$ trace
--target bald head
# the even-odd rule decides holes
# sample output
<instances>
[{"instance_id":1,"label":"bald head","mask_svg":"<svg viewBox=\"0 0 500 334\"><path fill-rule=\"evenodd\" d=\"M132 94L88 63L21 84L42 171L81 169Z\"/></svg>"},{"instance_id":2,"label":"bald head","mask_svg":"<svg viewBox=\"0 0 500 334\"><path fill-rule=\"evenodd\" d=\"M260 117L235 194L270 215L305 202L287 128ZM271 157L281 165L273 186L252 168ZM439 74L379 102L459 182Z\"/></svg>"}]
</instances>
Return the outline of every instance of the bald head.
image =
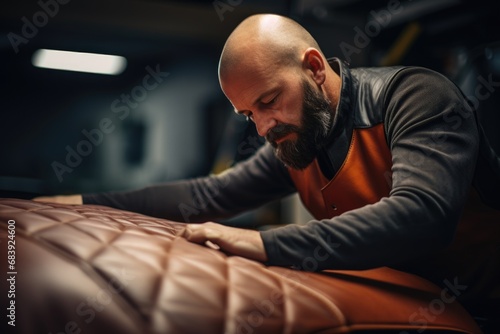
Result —
<instances>
[{"instance_id":1,"label":"bald head","mask_svg":"<svg viewBox=\"0 0 500 334\"><path fill-rule=\"evenodd\" d=\"M254 68L257 66L264 66L275 65L279 66L300 65L302 52L311 47L320 50L318 44L310 34L300 25L291 19L282 16L270 14L258 14L250 17L244 20L231 34L227 40L221 55L219 65L219 76L221 80L234 70L240 70L244 67Z\"/></svg>"}]
</instances>

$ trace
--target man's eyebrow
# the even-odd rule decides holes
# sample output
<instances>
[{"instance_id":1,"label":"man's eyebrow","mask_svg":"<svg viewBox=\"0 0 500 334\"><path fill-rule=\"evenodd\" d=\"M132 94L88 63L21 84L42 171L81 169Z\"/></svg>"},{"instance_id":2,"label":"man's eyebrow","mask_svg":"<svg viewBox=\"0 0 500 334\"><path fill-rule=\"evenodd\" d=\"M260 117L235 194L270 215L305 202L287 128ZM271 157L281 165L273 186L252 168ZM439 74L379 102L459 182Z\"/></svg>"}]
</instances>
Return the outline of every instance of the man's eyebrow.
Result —
<instances>
[{"instance_id":1,"label":"man's eyebrow","mask_svg":"<svg viewBox=\"0 0 500 334\"><path fill-rule=\"evenodd\" d=\"M279 87L275 87L271 89L270 89L259 95L259 96L254 102L252 105L253 106L257 104L265 97L274 93L279 90ZM249 110L238 110L235 108L234 107L234 112L238 114L244 114L247 112L252 112Z\"/></svg>"}]
</instances>

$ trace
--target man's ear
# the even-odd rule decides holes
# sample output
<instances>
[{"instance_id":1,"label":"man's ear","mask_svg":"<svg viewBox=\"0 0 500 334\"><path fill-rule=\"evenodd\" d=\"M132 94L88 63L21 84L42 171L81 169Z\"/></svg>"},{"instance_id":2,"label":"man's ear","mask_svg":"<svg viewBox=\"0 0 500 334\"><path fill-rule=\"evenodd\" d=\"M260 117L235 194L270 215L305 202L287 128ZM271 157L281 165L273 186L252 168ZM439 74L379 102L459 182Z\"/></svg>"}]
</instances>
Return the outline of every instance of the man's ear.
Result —
<instances>
[{"instance_id":1,"label":"man's ear","mask_svg":"<svg viewBox=\"0 0 500 334\"><path fill-rule=\"evenodd\" d=\"M303 67L308 73L318 86L321 86L324 82L326 78L326 74L325 63L321 54L317 49L313 48L309 48L304 52L303 59Z\"/></svg>"}]
</instances>

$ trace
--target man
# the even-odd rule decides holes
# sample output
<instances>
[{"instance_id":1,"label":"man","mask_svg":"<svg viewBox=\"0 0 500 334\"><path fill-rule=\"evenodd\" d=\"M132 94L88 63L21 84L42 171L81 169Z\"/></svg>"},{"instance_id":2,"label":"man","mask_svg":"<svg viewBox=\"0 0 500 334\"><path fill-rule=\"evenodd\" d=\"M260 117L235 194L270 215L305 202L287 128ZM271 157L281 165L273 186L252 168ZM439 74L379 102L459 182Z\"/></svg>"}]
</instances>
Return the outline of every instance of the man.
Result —
<instances>
[{"instance_id":1,"label":"man","mask_svg":"<svg viewBox=\"0 0 500 334\"><path fill-rule=\"evenodd\" d=\"M74 204L101 204L183 222L182 207L195 207L197 211L190 214L190 221L204 224L188 224L180 235L190 241L214 246L229 253L261 261L270 265L291 266L306 270L339 269L365 269L383 266L392 266L421 274L439 283L446 279L468 289L459 292L464 296L468 293L487 296L496 277L483 279L485 288L468 285L478 283L468 264L462 265L460 255L468 238L468 229L457 229L470 192L481 141L473 111L460 91L443 76L424 68L407 67L350 70L338 59L327 60L311 35L293 20L276 15L255 15L243 21L228 38L220 58L219 75L221 87L236 111L254 122L258 132L268 143L251 158L219 175L165 184L129 192L80 195L36 199ZM297 191L316 220L300 226L290 225L266 231L247 230L229 227L212 222L235 215ZM499 218L493 209L483 225L489 227ZM497 245L496 241L488 239L493 233L487 233L480 245ZM302 261L306 258L317 259L313 268ZM485 257L483 252L469 262L474 263Z\"/></svg>"}]
</instances>

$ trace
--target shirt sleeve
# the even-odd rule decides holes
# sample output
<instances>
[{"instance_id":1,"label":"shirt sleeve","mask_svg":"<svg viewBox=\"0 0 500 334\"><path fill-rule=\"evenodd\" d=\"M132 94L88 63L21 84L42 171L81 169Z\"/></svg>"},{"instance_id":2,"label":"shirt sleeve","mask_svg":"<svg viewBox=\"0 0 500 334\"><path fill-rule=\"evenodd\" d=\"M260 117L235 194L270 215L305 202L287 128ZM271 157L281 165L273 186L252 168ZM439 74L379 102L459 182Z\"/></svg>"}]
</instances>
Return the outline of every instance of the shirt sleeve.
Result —
<instances>
[{"instance_id":1,"label":"shirt sleeve","mask_svg":"<svg viewBox=\"0 0 500 334\"><path fill-rule=\"evenodd\" d=\"M97 204L145 214L151 216L189 223L211 221L227 218L260 206L268 202L290 194L295 191L292 181L284 165L276 158L272 149L269 145L264 145L255 155L220 174L205 177L166 183L132 191L86 194L82 195L84 204Z\"/></svg>"},{"instance_id":2,"label":"shirt sleeve","mask_svg":"<svg viewBox=\"0 0 500 334\"><path fill-rule=\"evenodd\" d=\"M385 113L385 129L388 143L392 156L392 186L389 196L382 198L379 202L359 208L330 219L312 221L300 226L292 225L261 232L270 265L291 266L313 271L325 269L367 269L382 266L396 265L442 248L451 242L471 184L478 148L478 135L475 117L469 105L457 87L444 77L432 71L420 68L409 68L399 72L388 85L384 99Z\"/></svg>"}]
</instances>

